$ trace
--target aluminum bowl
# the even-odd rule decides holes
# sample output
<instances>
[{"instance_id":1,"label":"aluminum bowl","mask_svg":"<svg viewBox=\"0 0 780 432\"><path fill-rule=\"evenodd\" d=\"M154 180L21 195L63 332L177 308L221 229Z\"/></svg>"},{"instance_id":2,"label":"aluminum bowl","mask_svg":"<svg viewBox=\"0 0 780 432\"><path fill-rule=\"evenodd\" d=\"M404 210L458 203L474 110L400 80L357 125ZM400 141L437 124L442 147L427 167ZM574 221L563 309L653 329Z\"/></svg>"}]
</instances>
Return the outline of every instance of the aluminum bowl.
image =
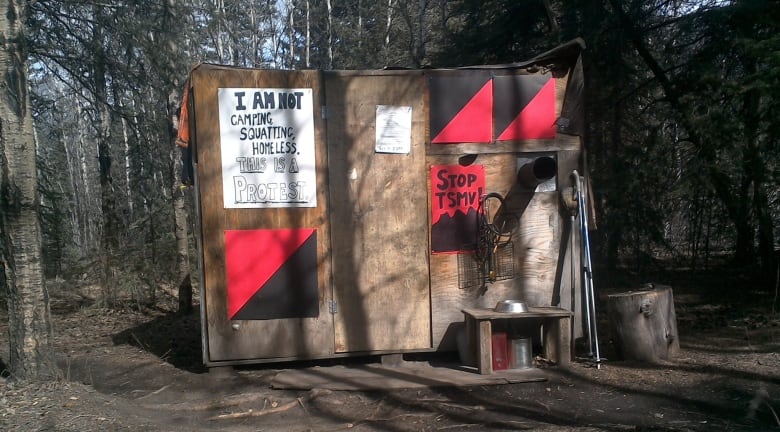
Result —
<instances>
[{"instance_id":1,"label":"aluminum bowl","mask_svg":"<svg viewBox=\"0 0 780 432\"><path fill-rule=\"evenodd\" d=\"M493 311L499 312L503 312L520 313L529 311L525 303L517 300L503 300L499 301Z\"/></svg>"}]
</instances>

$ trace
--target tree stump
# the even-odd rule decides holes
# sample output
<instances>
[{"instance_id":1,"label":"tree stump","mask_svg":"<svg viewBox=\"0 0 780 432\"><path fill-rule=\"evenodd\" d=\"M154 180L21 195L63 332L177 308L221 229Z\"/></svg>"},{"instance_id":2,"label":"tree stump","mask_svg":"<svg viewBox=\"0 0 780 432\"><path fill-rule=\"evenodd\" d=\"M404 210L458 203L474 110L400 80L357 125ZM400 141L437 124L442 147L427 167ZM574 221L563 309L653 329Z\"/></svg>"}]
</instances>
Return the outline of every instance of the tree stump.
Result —
<instances>
[{"instance_id":1,"label":"tree stump","mask_svg":"<svg viewBox=\"0 0 780 432\"><path fill-rule=\"evenodd\" d=\"M608 295L607 306L610 322L610 329L617 355L623 359L654 363L670 360L677 355L680 349L672 289L668 286L648 284L649 288L637 291Z\"/></svg>"}]
</instances>

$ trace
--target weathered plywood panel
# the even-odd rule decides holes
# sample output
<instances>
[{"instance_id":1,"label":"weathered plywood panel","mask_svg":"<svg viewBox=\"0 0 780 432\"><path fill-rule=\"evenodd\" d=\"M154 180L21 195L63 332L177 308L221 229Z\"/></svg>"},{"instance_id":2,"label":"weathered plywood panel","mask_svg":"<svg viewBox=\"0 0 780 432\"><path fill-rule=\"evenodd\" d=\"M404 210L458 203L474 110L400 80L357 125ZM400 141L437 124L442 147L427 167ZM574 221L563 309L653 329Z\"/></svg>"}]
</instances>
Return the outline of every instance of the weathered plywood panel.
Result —
<instances>
[{"instance_id":1,"label":"weathered plywood panel","mask_svg":"<svg viewBox=\"0 0 780 432\"><path fill-rule=\"evenodd\" d=\"M513 241L515 277L511 280L499 281L487 285L487 290L474 287L462 289L459 280L459 256L451 254L441 254L431 255L431 287L432 329L434 345L439 350L454 350L454 330L456 323L462 322L462 308L493 308L498 301L508 299L520 299L532 306L548 306L552 305L556 288L561 231L561 224L559 212L559 195L557 191L532 193L521 189L516 183L517 159L538 156L538 154L518 153L498 154L480 154L473 163L484 165L486 177L486 192L498 192L505 196L507 208L519 216L517 227L513 233ZM453 156L440 156L429 156L430 165L456 164L458 159Z\"/></svg>"},{"instance_id":2,"label":"weathered plywood panel","mask_svg":"<svg viewBox=\"0 0 780 432\"><path fill-rule=\"evenodd\" d=\"M329 207L327 192L327 154L321 117L318 108L321 104L322 87L319 73L315 71L271 71L228 68L201 64L191 75L194 109L191 118L195 125L195 136L198 188L201 218L202 253L204 279L203 288L205 307L204 331L207 336L204 348L207 362L213 362L255 359L324 357L334 353L332 316L329 311L331 273L330 260L330 224L327 216ZM218 104L218 89L227 87L244 88L313 88L315 153L317 182L317 208L225 209L223 204L220 130ZM312 318L231 321L228 317L224 230L273 229L279 228L315 228L317 233L317 287L319 298L319 316Z\"/></svg>"},{"instance_id":3,"label":"weathered plywood panel","mask_svg":"<svg viewBox=\"0 0 780 432\"><path fill-rule=\"evenodd\" d=\"M424 77L421 73L413 74L360 76L334 73L326 75L326 84L330 162L331 217L334 279L333 289L338 311L334 318L336 352L395 351L429 349L431 345L429 285L428 281L427 176L424 141L425 129ZM375 114L377 105L412 106L411 150L409 154L375 154Z\"/></svg>"},{"instance_id":4,"label":"weathered plywood panel","mask_svg":"<svg viewBox=\"0 0 780 432\"><path fill-rule=\"evenodd\" d=\"M522 300L533 306L550 306L552 301L557 263L558 220L555 216L557 201L556 192L537 194L530 204L521 218L519 231L513 238L514 249L515 279L488 284L486 289L470 288L463 289L459 287L458 274L458 257L454 255L432 255L431 260L431 286L432 320L434 345L442 343L444 337L451 338L451 324L462 321L461 309L465 307L482 308L493 308L499 300L512 299ZM451 340L444 343L452 344Z\"/></svg>"}]
</instances>

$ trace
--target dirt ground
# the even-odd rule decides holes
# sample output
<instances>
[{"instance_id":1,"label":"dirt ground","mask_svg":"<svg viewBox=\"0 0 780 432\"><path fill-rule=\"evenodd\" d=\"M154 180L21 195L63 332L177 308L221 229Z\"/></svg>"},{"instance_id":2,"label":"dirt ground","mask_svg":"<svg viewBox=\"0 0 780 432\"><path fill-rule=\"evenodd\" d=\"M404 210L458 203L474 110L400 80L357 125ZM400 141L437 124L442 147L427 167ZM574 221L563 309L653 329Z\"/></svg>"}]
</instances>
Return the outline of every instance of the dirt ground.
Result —
<instances>
[{"instance_id":1,"label":"dirt ground","mask_svg":"<svg viewBox=\"0 0 780 432\"><path fill-rule=\"evenodd\" d=\"M337 391L318 389L299 391L272 389L271 382L280 371L309 367L340 367L378 361L374 358L364 358L249 366L209 373L201 363L199 314L182 317L161 308L140 312L130 309L110 311L86 305L81 296L61 294L69 292L65 286L52 287L55 348L58 360L57 379L44 383L22 385L0 378L0 431L496 431L519 430L560 431L731 431L780 430L780 314L775 312L776 292L744 294L745 290L731 281L720 287L698 285L695 280L662 280L673 287L682 349L678 358L665 365L652 365L613 360L604 309L599 311L604 362L599 370L589 362L576 362L569 368L538 365L545 381L515 384L360 391ZM7 362L7 317L3 311L0 317L0 359ZM449 356L415 356L414 361L457 361ZM602 289L599 296L603 300L610 290Z\"/></svg>"}]
</instances>

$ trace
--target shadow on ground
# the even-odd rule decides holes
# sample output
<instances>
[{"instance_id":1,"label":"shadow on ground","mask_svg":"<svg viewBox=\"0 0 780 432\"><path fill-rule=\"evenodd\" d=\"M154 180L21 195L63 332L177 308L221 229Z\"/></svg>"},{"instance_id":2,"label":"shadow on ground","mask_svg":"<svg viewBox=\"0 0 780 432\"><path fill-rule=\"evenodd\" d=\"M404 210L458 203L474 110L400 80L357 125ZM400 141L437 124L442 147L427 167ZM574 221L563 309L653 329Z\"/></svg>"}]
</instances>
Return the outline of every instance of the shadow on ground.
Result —
<instances>
[{"instance_id":1,"label":"shadow on ground","mask_svg":"<svg viewBox=\"0 0 780 432\"><path fill-rule=\"evenodd\" d=\"M135 346L156 356L179 369L194 373L202 373L208 371L203 363L200 315L195 312L185 315L174 313L167 313L144 323L120 332L112 337L114 344Z\"/></svg>"},{"instance_id":2,"label":"shadow on ground","mask_svg":"<svg viewBox=\"0 0 780 432\"><path fill-rule=\"evenodd\" d=\"M379 360L375 357L347 358L236 367L214 382L210 376L193 376L207 371L202 362L200 314L182 315L166 313L112 335L113 344L135 347L153 356L157 365L157 358L179 370L153 369L176 384L161 381L145 388L141 401L150 405L168 402L171 407L185 406L181 402L171 406L169 398L191 397L187 409L201 417L260 410L270 400L287 409L262 418L269 430L300 430L307 425L316 430L350 429L357 431L466 430L586 430L623 431L774 430L780 428L775 408L780 397L780 354L778 316L766 303L757 307L743 298L743 304L716 296L710 290L715 284L702 284L694 290L677 289L676 305L683 350L676 361L661 365L649 365L616 360L606 331L608 321L602 300L599 306L599 327L603 355L608 358L600 370L576 362L570 369L556 368L542 369L548 381L498 385L460 386L372 391L277 391L269 387L278 370L335 366L351 367ZM220 419L213 429L242 430L248 419ZM405 358L436 363L438 359L419 354ZM675 286L675 275L653 279ZM181 382L191 378L201 387L185 387ZM620 289L632 286L620 282Z\"/></svg>"}]
</instances>

